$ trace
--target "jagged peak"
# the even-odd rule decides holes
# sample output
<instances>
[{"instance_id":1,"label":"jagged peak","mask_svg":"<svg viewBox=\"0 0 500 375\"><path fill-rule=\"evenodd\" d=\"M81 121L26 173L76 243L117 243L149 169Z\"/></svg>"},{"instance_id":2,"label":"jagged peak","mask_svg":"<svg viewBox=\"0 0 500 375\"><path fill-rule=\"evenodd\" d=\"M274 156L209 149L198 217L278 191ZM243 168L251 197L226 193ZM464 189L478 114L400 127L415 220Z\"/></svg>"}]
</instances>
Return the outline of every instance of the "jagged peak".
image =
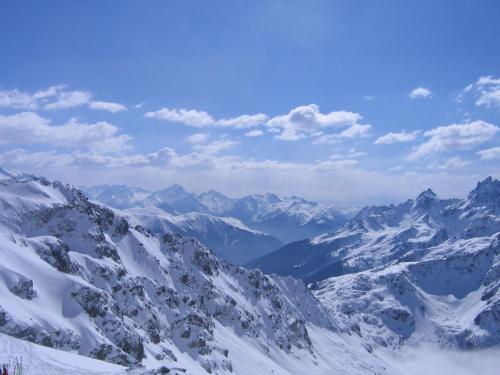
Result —
<instances>
[{"instance_id":1,"label":"jagged peak","mask_svg":"<svg viewBox=\"0 0 500 375\"><path fill-rule=\"evenodd\" d=\"M437 197L437 196L434 191L430 188L426 189L426 190L419 194L416 200L417 200L417 202L424 199L436 199Z\"/></svg>"},{"instance_id":2,"label":"jagged peak","mask_svg":"<svg viewBox=\"0 0 500 375\"><path fill-rule=\"evenodd\" d=\"M500 181L491 177L493 176L489 176L483 180L478 182L475 189L470 192L468 196L469 200L478 200L480 201L499 198L500 196Z\"/></svg>"}]
</instances>

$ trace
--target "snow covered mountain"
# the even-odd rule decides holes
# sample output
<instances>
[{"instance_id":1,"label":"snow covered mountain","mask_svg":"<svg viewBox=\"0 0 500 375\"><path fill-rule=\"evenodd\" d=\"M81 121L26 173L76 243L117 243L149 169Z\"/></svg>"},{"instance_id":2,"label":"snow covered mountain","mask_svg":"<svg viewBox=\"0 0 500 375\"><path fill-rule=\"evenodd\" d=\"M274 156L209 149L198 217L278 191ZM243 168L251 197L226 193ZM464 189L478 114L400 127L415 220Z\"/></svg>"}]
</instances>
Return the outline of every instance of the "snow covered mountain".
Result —
<instances>
[{"instance_id":1,"label":"snow covered mountain","mask_svg":"<svg viewBox=\"0 0 500 375\"><path fill-rule=\"evenodd\" d=\"M295 276L314 283L315 294L330 310L333 315L345 318L340 320L357 327L370 349L374 346L395 347L403 343L435 342L445 346L464 348L496 346L500 341L500 182L489 177L478 184L466 199L440 199L430 190L425 191L414 200L409 200L399 205L367 207L338 231L288 245L250 264L270 273Z\"/></svg>"},{"instance_id":2,"label":"snow covered mountain","mask_svg":"<svg viewBox=\"0 0 500 375\"><path fill-rule=\"evenodd\" d=\"M234 264L243 264L253 259L261 257L282 246L282 242L274 237L251 229L237 219L229 217L219 217L207 214L194 212L178 215L171 215L156 207L146 207L142 208L135 208L124 211L129 214L128 219L138 225L142 225L155 234L176 233L196 238L211 249L217 256Z\"/></svg>"},{"instance_id":3,"label":"snow covered mountain","mask_svg":"<svg viewBox=\"0 0 500 375\"><path fill-rule=\"evenodd\" d=\"M300 274L305 279L315 280L310 291L300 280L282 276L267 276L258 270L248 270L222 261L197 240L177 234L156 234L142 226L149 209L116 210L94 203L74 187L29 175L0 170L0 333L54 348L46 349L22 343L0 334L0 354L32 353L26 363L29 368L46 368L55 373L74 374L93 373L98 362L78 359L77 354L133 368L130 374L177 373L254 374L256 370L264 374L406 374L443 372L416 359L435 355L446 371L457 368L457 372L490 374L500 364L498 348L500 341L500 182L489 178L483 181L463 200L442 200L429 190L417 198L398 205L365 208L340 230L308 240L309 251L294 270L309 267L311 273ZM101 373L124 374L123 367L103 367ZM457 358L470 358L470 372L464 371L465 365L456 366ZM75 353L58 357L54 349ZM325 267L313 257L318 249ZM234 219L226 219L235 227L244 225ZM288 263L287 254L281 253L281 263ZM197 213L189 225L199 225ZM190 221L189 214L181 220Z\"/></svg>"},{"instance_id":4,"label":"snow covered mountain","mask_svg":"<svg viewBox=\"0 0 500 375\"><path fill-rule=\"evenodd\" d=\"M143 189L136 187L131 187L123 185L99 185L97 186L90 187L84 191L86 195L100 202L115 208L121 208L121 209L133 207L150 195L150 193Z\"/></svg>"},{"instance_id":5,"label":"snow covered mountain","mask_svg":"<svg viewBox=\"0 0 500 375\"><path fill-rule=\"evenodd\" d=\"M349 335L350 331L343 329L300 281L290 278L264 276L259 270L247 270L219 260L204 246L196 240L172 234L156 235L128 221L126 215L90 201L77 188L29 175L10 173L0 169L0 332L8 335L51 347L127 366L164 367L164 372L179 373L179 367L192 374L210 373L223 374L254 374L256 363L263 374L316 373L378 373L386 369L384 360L373 353L368 359L358 339Z\"/></svg>"},{"instance_id":6,"label":"snow covered mountain","mask_svg":"<svg viewBox=\"0 0 500 375\"><path fill-rule=\"evenodd\" d=\"M121 185L103 185L89 188L85 191L94 199L109 206L122 209L125 215L137 225L141 225L150 231L157 234L177 233L196 238L214 251L216 255L235 264L242 264L267 254L283 245L277 238L250 228L236 218L213 215L206 212L216 212L224 207L224 199L230 200L219 193L213 192L201 194L201 198L185 191L180 185L174 185L161 191L150 193L139 188L129 187Z\"/></svg>"},{"instance_id":7,"label":"snow covered mountain","mask_svg":"<svg viewBox=\"0 0 500 375\"><path fill-rule=\"evenodd\" d=\"M249 228L275 237L284 243L306 238L339 228L346 222L346 217L339 211L332 207L313 202L295 196L281 198L272 193L262 194L256 194L237 199L230 198L216 191L210 191L198 195L187 192L179 185L174 185L164 190L151 193L141 199L136 199L138 189L142 195L143 191L137 188L129 188L129 194L124 194L122 186L105 186L92 187L84 190L92 199L116 208L147 207L157 207L170 214L175 215L195 212L207 214L218 217L233 217L244 223ZM128 196L132 197L129 203L120 198ZM200 239L196 234L191 234Z\"/></svg>"}]
</instances>

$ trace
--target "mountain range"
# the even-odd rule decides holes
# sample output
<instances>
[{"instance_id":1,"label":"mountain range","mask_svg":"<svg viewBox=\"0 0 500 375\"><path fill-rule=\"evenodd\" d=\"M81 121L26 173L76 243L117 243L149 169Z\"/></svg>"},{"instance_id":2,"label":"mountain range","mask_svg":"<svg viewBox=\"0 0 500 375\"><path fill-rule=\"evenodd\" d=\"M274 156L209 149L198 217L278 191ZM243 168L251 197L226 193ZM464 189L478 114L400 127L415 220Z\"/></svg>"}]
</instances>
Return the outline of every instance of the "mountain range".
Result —
<instances>
[{"instance_id":1,"label":"mountain range","mask_svg":"<svg viewBox=\"0 0 500 375\"><path fill-rule=\"evenodd\" d=\"M500 182L489 177L477 185L465 199L441 199L430 189L423 192L415 199L396 205L365 207L339 230L287 245L272 253L247 264L249 268L257 267L264 272L297 277L310 284L317 298L335 314L343 314L357 321L361 331L375 343L383 345L394 345L410 339L415 342L434 341L444 345L471 348L499 345L500 340Z\"/></svg>"},{"instance_id":2,"label":"mountain range","mask_svg":"<svg viewBox=\"0 0 500 375\"><path fill-rule=\"evenodd\" d=\"M271 252L289 242L314 236L339 227L345 223L347 217L333 207L324 205L295 196L281 198L272 193L250 195L239 199L230 198L216 191L211 191L200 194L189 193L179 185L173 185L164 190L149 192L139 188L120 185L101 185L84 189L85 193L93 200L142 217L145 227L157 233L180 233L195 237L215 251L217 255L236 264L242 264Z\"/></svg>"},{"instance_id":3,"label":"mountain range","mask_svg":"<svg viewBox=\"0 0 500 375\"><path fill-rule=\"evenodd\" d=\"M424 368L423 373L439 373L464 366L453 353L475 365L471 373L493 374L500 364L498 348L500 341L500 181L489 178L479 182L465 199L440 199L429 188L417 197L397 205L366 207L339 229L285 246L253 262L259 269L236 266L219 258L199 240L175 233L147 229L144 216L167 215L163 208L148 205L117 209L93 201L76 187L44 178L0 169L0 342L4 353L34 353L26 359L27 368L51 369L53 373L76 374L92 373L129 374L256 374L400 374L416 373L415 368ZM99 367L98 362L86 358L78 369L78 354L120 365ZM136 190L141 202L151 194ZM232 219L226 219L234 226L245 225ZM446 363L443 371L434 363ZM60 350L73 353L57 356Z\"/></svg>"}]
</instances>

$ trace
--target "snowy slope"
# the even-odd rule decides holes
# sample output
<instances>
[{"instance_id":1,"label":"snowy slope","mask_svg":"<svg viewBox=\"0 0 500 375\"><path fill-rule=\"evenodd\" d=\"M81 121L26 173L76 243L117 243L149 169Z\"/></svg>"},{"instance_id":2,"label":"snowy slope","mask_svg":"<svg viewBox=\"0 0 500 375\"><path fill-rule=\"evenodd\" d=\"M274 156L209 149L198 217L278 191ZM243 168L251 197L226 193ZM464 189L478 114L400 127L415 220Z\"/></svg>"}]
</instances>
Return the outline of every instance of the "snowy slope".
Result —
<instances>
[{"instance_id":1,"label":"snowy slope","mask_svg":"<svg viewBox=\"0 0 500 375\"><path fill-rule=\"evenodd\" d=\"M140 365L149 368L184 368L189 373L254 374L256 364L266 373L286 374L361 373L381 373L385 367L384 361L375 354L368 356L358 339L339 329L326 310L300 281L289 278L271 277L220 261L205 247L196 240L172 234L158 236L128 222L124 214L90 202L78 189L32 176L2 172L0 179L0 316L0 332L46 346L136 368Z\"/></svg>"},{"instance_id":2,"label":"snowy slope","mask_svg":"<svg viewBox=\"0 0 500 375\"><path fill-rule=\"evenodd\" d=\"M134 207L151 194L147 191L137 187L131 187L124 185L98 185L82 190L86 195L100 202L112 207L119 208L127 208Z\"/></svg>"},{"instance_id":3,"label":"snowy slope","mask_svg":"<svg viewBox=\"0 0 500 375\"><path fill-rule=\"evenodd\" d=\"M43 374L66 375L84 375L88 374L111 375L125 374L125 367L94 359L50 348L14 338L8 335L0 334L0 364L10 364L9 368L9 373L15 374L13 369L17 358L18 363L22 363L23 374Z\"/></svg>"}]
</instances>

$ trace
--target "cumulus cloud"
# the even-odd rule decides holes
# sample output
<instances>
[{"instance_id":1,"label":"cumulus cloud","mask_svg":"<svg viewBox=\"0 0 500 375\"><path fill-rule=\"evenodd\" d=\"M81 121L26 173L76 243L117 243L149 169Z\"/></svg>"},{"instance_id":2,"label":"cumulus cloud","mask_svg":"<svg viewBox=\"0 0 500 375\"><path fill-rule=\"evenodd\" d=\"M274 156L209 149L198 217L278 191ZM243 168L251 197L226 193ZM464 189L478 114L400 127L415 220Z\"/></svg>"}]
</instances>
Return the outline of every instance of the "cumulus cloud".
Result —
<instances>
[{"instance_id":1,"label":"cumulus cloud","mask_svg":"<svg viewBox=\"0 0 500 375\"><path fill-rule=\"evenodd\" d=\"M126 110L126 107L119 103L99 101L92 101L93 96L92 92L80 90L67 90L66 85L54 85L44 90L40 90L33 92L23 92L16 89L12 90L0 90L0 107L4 107L16 109L33 110L42 108L48 110L56 110L73 108L87 105L90 109L101 110L105 110L113 113Z\"/></svg>"},{"instance_id":2,"label":"cumulus cloud","mask_svg":"<svg viewBox=\"0 0 500 375\"><path fill-rule=\"evenodd\" d=\"M232 118L216 119L206 112L193 109L175 109L163 108L157 111L145 113L145 117L183 124L189 126L201 128L206 127L216 127L240 129L249 128L265 125L268 132L277 134L274 138L285 141L296 141L309 136L315 136L324 129L331 128L348 128L333 137L337 140L343 138L360 138L368 135L371 126L359 123L362 119L361 115L353 112L343 111L337 111L326 113L321 113L318 106L313 104L293 108L288 114L280 115L271 118L267 115L262 113L251 115L246 114ZM247 131L246 136L263 136L262 130Z\"/></svg>"},{"instance_id":3,"label":"cumulus cloud","mask_svg":"<svg viewBox=\"0 0 500 375\"><path fill-rule=\"evenodd\" d=\"M481 120L461 124L454 124L446 126L441 126L424 133L424 136L429 138L426 142L422 143L413 149L412 153L408 157L409 160L416 160L434 153L460 149L468 149L488 141L500 130L497 126Z\"/></svg>"},{"instance_id":4,"label":"cumulus cloud","mask_svg":"<svg viewBox=\"0 0 500 375\"><path fill-rule=\"evenodd\" d=\"M0 115L0 144L48 144L66 148L71 147L83 147L102 152L117 152L125 150L129 147L127 142L132 138L127 135L119 135L119 129L115 126L106 122L99 122L91 124L82 123L74 119L63 125L53 125L50 120L40 116L32 112L23 112L8 116Z\"/></svg>"},{"instance_id":5,"label":"cumulus cloud","mask_svg":"<svg viewBox=\"0 0 500 375\"><path fill-rule=\"evenodd\" d=\"M431 98L432 96L432 91L428 88L421 86L418 87L414 89L409 93L409 97L412 99L420 99Z\"/></svg>"},{"instance_id":6,"label":"cumulus cloud","mask_svg":"<svg viewBox=\"0 0 500 375\"><path fill-rule=\"evenodd\" d=\"M250 137L259 137L263 135L264 134L262 130L254 129L244 134L245 136Z\"/></svg>"},{"instance_id":7,"label":"cumulus cloud","mask_svg":"<svg viewBox=\"0 0 500 375\"><path fill-rule=\"evenodd\" d=\"M378 138L374 143L377 144L391 144L401 142L409 142L415 140L418 135L420 132L420 130L413 131L411 132L407 132L404 129L400 132L390 132Z\"/></svg>"},{"instance_id":8,"label":"cumulus cloud","mask_svg":"<svg viewBox=\"0 0 500 375\"><path fill-rule=\"evenodd\" d=\"M211 115L206 112L193 109L173 109L163 108L157 111L148 112L143 115L147 118L152 118L165 121L184 124L184 125L201 128L202 127L212 126L238 128L245 128L254 127L264 123L267 119L267 115L263 114L248 115L247 114L232 118L224 118L216 121Z\"/></svg>"},{"instance_id":9,"label":"cumulus cloud","mask_svg":"<svg viewBox=\"0 0 500 375\"><path fill-rule=\"evenodd\" d=\"M197 144L203 143L207 141L209 137L209 134L205 133L196 133L189 136L185 139L188 143Z\"/></svg>"},{"instance_id":10,"label":"cumulus cloud","mask_svg":"<svg viewBox=\"0 0 500 375\"><path fill-rule=\"evenodd\" d=\"M343 127L355 124L362 119L362 116L356 113L344 111L336 111L323 114L319 111L319 107L315 104L309 104L311 105L300 106L293 109L287 114L276 116L268 120L266 125L271 128L292 129L298 131L308 132L315 131L322 128L335 127Z\"/></svg>"},{"instance_id":11,"label":"cumulus cloud","mask_svg":"<svg viewBox=\"0 0 500 375\"><path fill-rule=\"evenodd\" d=\"M111 102L97 101L93 101L89 103L89 108L91 109L108 111L114 113L125 111L128 109L123 105L118 103Z\"/></svg>"},{"instance_id":12,"label":"cumulus cloud","mask_svg":"<svg viewBox=\"0 0 500 375\"><path fill-rule=\"evenodd\" d=\"M500 147L495 147L491 148L478 151L477 154L479 154L481 158L481 159L486 160L500 159Z\"/></svg>"},{"instance_id":13,"label":"cumulus cloud","mask_svg":"<svg viewBox=\"0 0 500 375\"><path fill-rule=\"evenodd\" d=\"M367 136L371 126L360 124L362 116L354 112L342 111L337 111L326 113L321 113L318 106L314 104L304 106L300 106L293 109L287 114L273 117L267 121L266 126L272 129L277 129L282 132L274 138L287 141L295 141L303 138L309 135L313 136L322 135L314 141L317 143L338 143L340 138L355 138ZM332 128L342 128L349 127L341 133L321 135L325 129Z\"/></svg>"}]
</instances>

